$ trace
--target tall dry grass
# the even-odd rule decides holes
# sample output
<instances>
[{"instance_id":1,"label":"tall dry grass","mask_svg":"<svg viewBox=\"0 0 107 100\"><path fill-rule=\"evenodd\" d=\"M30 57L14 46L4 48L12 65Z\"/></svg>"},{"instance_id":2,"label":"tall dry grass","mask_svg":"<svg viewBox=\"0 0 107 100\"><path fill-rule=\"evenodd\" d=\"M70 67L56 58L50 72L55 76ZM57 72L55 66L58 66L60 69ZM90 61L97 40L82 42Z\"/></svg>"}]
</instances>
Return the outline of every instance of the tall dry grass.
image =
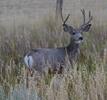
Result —
<instances>
[{"instance_id":1,"label":"tall dry grass","mask_svg":"<svg viewBox=\"0 0 107 100\"><path fill-rule=\"evenodd\" d=\"M80 55L77 62L74 64L74 68L72 70L70 65L68 62L68 67L70 67L70 69L67 73L66 71L61 75L51 75L53 76L48 75L46 76L42 79L41 77L37 78L36 79L37 75L34 75L34 77L29 77L29 88L25 88L26 81L25 66L23 62L23 57L26 52L33 48L42 47L55 47L64 46L68 44L69 42L70 35L66 33L63 32L61 24L56 24L54 17L50 16L45 18L41 21L35 21L29 24L30 23L20 23L16 21L18 20L14 20L12 24L6 26L1 24L0 27L0 99L3 100L57 100L106 100L107 98L107 77L106 72L107 74L106 64L107 66L106 57L107 56L106 49L107 43L106 38L107 40L107 36L106 31L107 33L106 25L98 25L96 21L94 19L93 21L91 30L87 33L84 33L84 42L81 44ZM76 22L77 26L80 21L75 19L74 22Z\"/></svg>"}]
</instances>

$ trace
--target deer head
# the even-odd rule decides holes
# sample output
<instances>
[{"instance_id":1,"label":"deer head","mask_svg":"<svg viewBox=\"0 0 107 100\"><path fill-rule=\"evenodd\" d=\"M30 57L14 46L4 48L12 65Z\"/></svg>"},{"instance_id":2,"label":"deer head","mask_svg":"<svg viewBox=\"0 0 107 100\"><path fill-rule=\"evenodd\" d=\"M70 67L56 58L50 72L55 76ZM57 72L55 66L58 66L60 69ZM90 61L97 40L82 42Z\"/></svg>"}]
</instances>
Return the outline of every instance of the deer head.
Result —
<instances>
[{"instance_id":1,"label":"deer head","mask_svg":"<svg viewBox=\"0 0 107 100\"><path fill-rule=\"evenodd\" d=\"M86 18L85 11L86 10L82 9L81 10L83 17L83 24L78 28L74 28L70 25L66 24L67 21L70 15L69 13L65 20L64 21L62 16L63 26L63 30L66 32L70 33L71 37L74 41L76 43L81 43L81 42L83 39L82 33L84 32L88 32L91 26L91 23L90 23L92 19L91 13L89 10L89 19L87 22L86 20L85 16Z\"/></svg>"}]
</instances>

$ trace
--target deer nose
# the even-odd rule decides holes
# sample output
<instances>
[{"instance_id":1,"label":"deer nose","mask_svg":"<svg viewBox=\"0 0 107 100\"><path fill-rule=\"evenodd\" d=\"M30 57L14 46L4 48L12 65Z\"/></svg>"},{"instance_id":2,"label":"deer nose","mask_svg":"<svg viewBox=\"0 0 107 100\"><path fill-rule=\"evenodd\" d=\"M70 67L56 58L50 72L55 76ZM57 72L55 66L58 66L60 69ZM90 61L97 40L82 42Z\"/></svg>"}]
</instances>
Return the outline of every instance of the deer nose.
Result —
<instances>
[{"instance_id":1,"label":"deer nose","mask_svg":"<svg viewBox=\"0 0 107 100\"><path fill-rule=\"evenodd\" d=\"M83 40L83 37L79 37L79 40Z\"/></svg>"}]
</instances>

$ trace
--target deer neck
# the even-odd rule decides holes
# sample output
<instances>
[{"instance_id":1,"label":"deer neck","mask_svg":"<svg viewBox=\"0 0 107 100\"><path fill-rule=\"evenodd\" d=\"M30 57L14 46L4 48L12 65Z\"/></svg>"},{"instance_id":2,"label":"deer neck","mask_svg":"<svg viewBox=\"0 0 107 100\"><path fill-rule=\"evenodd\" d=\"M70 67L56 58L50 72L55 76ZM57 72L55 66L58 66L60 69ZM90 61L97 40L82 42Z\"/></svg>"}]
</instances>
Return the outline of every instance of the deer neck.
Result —
<instances>
[{"instance_id":1,"label":"deer neck","mask_svg":"<svg viewBox=\"0 0 107 100\"><path fill-rule=\"evenodd\" d=\"M71 38L69 45L67 47L67 51L68 55L76 55L74 54L78 53L80 45L81 44L75 43L76 42L72 39Z\"/></svg>"}]
</instances>

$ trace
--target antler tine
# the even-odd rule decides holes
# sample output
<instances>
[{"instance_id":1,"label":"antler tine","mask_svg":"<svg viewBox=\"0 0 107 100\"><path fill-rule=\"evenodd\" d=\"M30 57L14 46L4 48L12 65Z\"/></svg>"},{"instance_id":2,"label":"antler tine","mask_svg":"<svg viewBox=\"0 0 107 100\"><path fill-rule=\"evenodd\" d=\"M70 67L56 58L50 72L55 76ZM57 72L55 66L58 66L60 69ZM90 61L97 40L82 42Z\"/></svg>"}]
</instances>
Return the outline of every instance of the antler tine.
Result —
<instances>
[{"instance_id":1,"label":"antler tine","mask_svg":"<svg viewBox=\"0 0 107 100\"><path fill-rule=\"evenodd\" d=\"M91 16L91 11L89 11L89 19Z\"/></svg>"},{"instance_id":2,"label":"antler tine","mask_svg":"<svg viewBox=\"0 0 107 100\"><path fill-rule=\"evenodd\" d=\"M89 11L89 20L84 24L86 25L90 23L93 17L91 15L91 11Z\"/></svg>"},{"instance_id":3,"label":"antler tine","mask_svg":"<svg viewBox=\"0 0 107 100\"><path fill-rule=\"evenodd\" d=\"M85 10L83 9L81 9L81 11L83 15L83 24L80 26L86 25L90 23L93 17L92 18L91 11L89 11L89 19L86 23L85 18Z\"/></svg>"},{"instance_id":4,"label":"antler tine","mask_svg":"<svg viewBox=\"0 0 107 100\"><path fill-rule=\"evenodd\" d=\"M63 20L63 24L65 24L68 19L70 15L69 13L65 20ZM62 16L62 18L63 18L63 17Z\"/></svg>"},{"instance_id":5,"label":"antler tine","mask_svg":"<svg viewBox=\"0 0 107 100\"><path fill-rule=\"evenodd\" d=\"M85 24L85 11L86 10L82 9L81 10L83 17L83 24Z\"/></svg>"},{"instance_id":6,"label":"antler tine","mask_svg":"<svg viewBox=\"0 0 107 100\"><path fill-rule=\"evenodd\" d=\"M86 23L89 24L93 17L92 18L91 11L89 11L89 21Z\"/></svg>"}]
</instances>

